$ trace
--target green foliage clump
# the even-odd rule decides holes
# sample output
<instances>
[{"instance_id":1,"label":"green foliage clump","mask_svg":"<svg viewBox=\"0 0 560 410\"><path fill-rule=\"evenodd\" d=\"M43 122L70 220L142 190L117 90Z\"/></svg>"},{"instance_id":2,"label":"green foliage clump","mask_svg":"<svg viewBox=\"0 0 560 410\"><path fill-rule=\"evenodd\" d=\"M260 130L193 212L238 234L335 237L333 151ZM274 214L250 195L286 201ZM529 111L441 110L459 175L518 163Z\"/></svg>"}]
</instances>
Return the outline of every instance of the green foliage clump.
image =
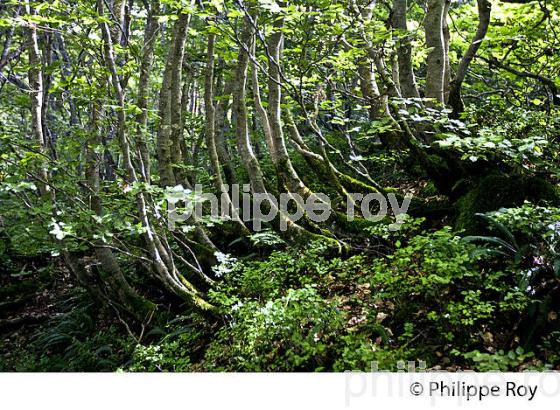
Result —
<instances>
[{"instance_id":1,"label":"green foliage clump","mask_svg":"<svg viewBox=\"0 0 560 410\"><path fill-rule=\"evenodd\" d=\"M343 316L334 303L324 300L312 286L306 286L300 289L289 289L285 296L269 301L264 305L254 301L239 304L232 309L230 324L219 332L207 351L204 359L210 369L215 370L271 371L315 371L328 368L333 359L330 355L329 347L336 341L337 334L342 330L342 320Z\"/></svg>"},{"instance_id":2,"label":"green foliage clump","mask_svg":"<svg viewBox=\"0 0 560 410\"><path fill-rule=\"evenodd\" d=\"M35 331L31 344L9 356L2 358L3 366L0 362L0 371L13 371L40 372L45 371L68 372L79 372L88 371L103 372L114 371L130 354L130 338L122 335L121 329L114 325L100 326L96 312L95 306L87 301L83 294L79 294L64 301L61 306L64 312L54 317Z\"/></svg>"},{"instance_id":3,"label":"green foliage clump","mask_svg":"<svg viewBox=\"0 0 560 410\"><path fill-rule=\"evenodd\" d=\"M504 209L488 214L499 223L503 224L507 227L520 238L519 242L526 243L528 246L530 254L538 258L542 258L541 265L548 265L554 272L556 276L560 276L560 209L556 207L543 207L534 205L527 202L522 206L517 208Z\"/></svg>"},{"instance_id":4,"label":"green foliage clump","mask_svg":"<svg viewBox=\"0 0 560 410\"><path fill-rule=\"evenodd\" d=\"M531 352L526 353L523 348L519 347L506 353L503 349L493 353L482 353L477 350L463 354L462 357L472 362L472 366L476 371L487 372L501 372L514 371L529 360L533 358L534 354Z\"/></svg>"},{"instance_id":5,"label":"green foliage clump","mask_svg":"<svg viewBox=\"0 0 560 410\"><path fill-rule=\"evenodd\" d=\"M476 213L483 213L492 211L496 211L501 208L515 207L522 206L525 201L529 200L533 202L546 201L558 201L559 195L556 187L544 180L536 177L511 177L503 175L490 175L481 179L479 183L457 202L458 215L455 227L459 230L464 230L469 233L480 233L485 227L482 221L476 217Z\"/></svg>"},{"instance_id":6,"label":"green foliage clump","mask_svg":"<svg viewBox=\"0 0 560 410\"><path fill-rule=\"evenodd\" d=\"M378 313L386 317L384 325L390 329L396 339L407 333L405 323L414 322L415 333L408 343L408 347L422 349L420 359L430 362L438 361L440 356L447 354L451 345L464 350L472 350L484 342L479 335L489 331L497 333L505 332L504 324L513 321L520 311L526 310L529 304L528 296L515 287L520 276L510 271L487 271L481 268L478 260L471 257L474 245L463 242L449 227L432 233L415 236L407 246L401 247L386 259L375 262L370 280L374 298L382 308Z\"/></svg>"},{"instance_id":7,"label":"green foliage clump","mask_svg":"<svg viewBox=\"0 0 560 410\"><path fill-rule=\"evenodd\" d=\"M203 331L207 323L199 315L193 314L186 316L180 316L172 320L163 328L157 326L146 334L147 343L143 344L137 343L129 361L120 369L121 371L142 372L184 372L196 370L194 363L200 345L205 342Z\"/></svg>"},{"instance_id":8,"label":"green foliage clump","mask_svg":"<svg viewBox=\"0 0 560 410\"><path fill-rule=\"evenodd\" d=\"M165 341L160 344L154 344L145 346L138 344L133 353L130 365L124 370L134 372L186 372L191 370L191 362L189 352L184 343L184 337L179 337L178 340L170 341Z\"/></svg>"},{"instance_id":9,"label":"green foliage clump","mask_svg":"<svg viewBox=\"0 0 560 410\"><path fill-rule=\"evenodd\" d=\"M238 301L244 298L266 301L285 294L286 290L316 283L320 283L326 279L331 269L331 265L335 264L340 260L327 258L328 245L317 241L302 249L295 248L290 250L273 252L269 257L262 261L254 260L243 261L229 266L224 276L224 281L212 294L218 304L226 304L229 308ZM232 299L227 301L223 298Z\"/></svg>"}]
</instances>

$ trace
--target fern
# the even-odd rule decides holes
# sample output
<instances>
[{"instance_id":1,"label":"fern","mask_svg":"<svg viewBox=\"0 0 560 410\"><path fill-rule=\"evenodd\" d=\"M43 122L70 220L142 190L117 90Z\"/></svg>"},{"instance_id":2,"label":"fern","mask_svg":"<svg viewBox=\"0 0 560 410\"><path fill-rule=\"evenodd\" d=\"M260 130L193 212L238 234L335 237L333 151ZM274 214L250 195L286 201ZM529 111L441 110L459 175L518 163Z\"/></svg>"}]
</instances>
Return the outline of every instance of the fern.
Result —
<instances>
[{"instance_id":1,"label":"fern","mask_svg":"<svg viewBox=\"0 0 560 410\"><path fill-rule=\"evenodd\" d=\"M485 245L474 249L470 254L471 258L477 258L485 256L494 256L513 257L517 263L522 258L522 251L517 242L513 234L506 226L490 217L487 215L478 213L476 216L480 217L489 223L490 226L503 236L503 238L495 236L467 236L461 239L467 243L481 243Z\"/></svg>"}]
</instances>

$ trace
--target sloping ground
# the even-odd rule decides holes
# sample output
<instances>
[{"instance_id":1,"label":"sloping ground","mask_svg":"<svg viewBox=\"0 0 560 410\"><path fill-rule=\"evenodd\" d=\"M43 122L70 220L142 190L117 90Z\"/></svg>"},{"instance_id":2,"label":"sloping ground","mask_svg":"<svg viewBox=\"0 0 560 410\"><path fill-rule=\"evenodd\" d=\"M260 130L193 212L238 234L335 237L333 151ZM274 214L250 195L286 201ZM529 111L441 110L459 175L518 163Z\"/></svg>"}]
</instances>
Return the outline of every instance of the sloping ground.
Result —
<instances>
[{"instance_id":1,"label":"sloping ground","mask_svg":"<svg viewBox=\"0 0 560 410\"><path fill-rule=\"evenodd\" d=\"M49 260L45 258L11 260L1 266L0 285L0 370L6 371L15 370L9 367L14 355L23 350L30 344L38 328L44 323L60 314L59 303L74 287L69 274L60 266L53 266Z\"/></svg>"}]
</instances>

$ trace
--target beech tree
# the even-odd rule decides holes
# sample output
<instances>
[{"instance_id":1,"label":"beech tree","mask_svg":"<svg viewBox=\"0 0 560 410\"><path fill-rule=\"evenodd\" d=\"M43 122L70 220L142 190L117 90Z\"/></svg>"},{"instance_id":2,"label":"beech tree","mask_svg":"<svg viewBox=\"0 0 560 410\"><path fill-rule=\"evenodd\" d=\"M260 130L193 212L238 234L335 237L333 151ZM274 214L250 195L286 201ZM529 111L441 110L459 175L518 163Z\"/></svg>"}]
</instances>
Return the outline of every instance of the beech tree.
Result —
<instances>
[{"instance_id":1,"label":"beech tree","mask_svg":"<svg viewBox=\"0 0 560 410\"><path fill-rule=\"evenodd\" d=\"M411 190L415 195L410 208L411 217L444 222L462 233L480 234L481 224L476 215L525 202L557 201L557 152L551 148L556 140L560 38L556 35L559 6L557 1L345 0L272 1L268 0L68 0L36 1L0 3L0 176L1 222L10 226L10 245L38 255L52 255L96 301L142 332L166 297L214 322L225 314L211 297L228 283L216 269L228 254L261 255L256 243L265 236L274 245L305 246L318 241L335 257L399 249L365 214L380 207L360 208L360 200L368 194L393 195L400 204ZM299 199L327 206L324 195L328 195L333 212L324 222L314 222L307 208L293 221ZM189 198L203 211L173 229L170 222L171 206L185 212L178 198ZM230 217L216 217L198 195L199 186L204 194L217 194ZM254 230L254 209L275 216L264 222L265 233ZM291 199L286 210L275 199L285 193ZM237 202L238 193L254 195L252 200ZM389 214L384 222L401 223L398 215ZM356 209L351 221L346 217L349 207Z\"/></svg>"}]
</instances>

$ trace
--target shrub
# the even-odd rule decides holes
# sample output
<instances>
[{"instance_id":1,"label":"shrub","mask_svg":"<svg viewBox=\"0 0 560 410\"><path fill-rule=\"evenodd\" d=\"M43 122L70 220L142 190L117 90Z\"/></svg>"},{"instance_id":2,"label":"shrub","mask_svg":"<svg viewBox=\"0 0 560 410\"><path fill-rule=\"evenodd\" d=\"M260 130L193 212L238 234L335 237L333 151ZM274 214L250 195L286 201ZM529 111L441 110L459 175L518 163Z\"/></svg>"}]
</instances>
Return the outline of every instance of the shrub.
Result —
<instances>
[{"instance_id":1,"label":"shrub","mask_svg":"<svg viewBox=\"0 0 560 410\"><path fill-rule=\"evenodd\" d=\"M206 367L212 370L271 371L316 371L332 367L333 358L330 350L336 339L337 333L342 330L342 315L334 303L324 300L312 286L306 286L298 290L291 289L287 291L286 296L271 300L263 305L254 301L242 303L234 307L230 324L219 331L216 341L212 342L205 356Z\"/></svg>"},{"instance_id":2,"label":"shrub","mask_svg":"<svg viewBox=\"0 0 560 410\"><path fill-rule=\"evenodd\" d=\"M415 236L407 246L399 248L385 260L375 261L370 281L373 299L377 301L378 313L386 317L384 324L394 336L389 342L402 347L398 339L407 333L405 324L411 322L418 331L410 337L406 344L410 349L418 348L422 360L435 363L444 355L449 353L450 346L467 351L484 347L482 334L508 334L510 329L506 329L503 325L513 323L529 306L527 295L516 288L520 276L513 271L486 270L479 265L479 260L471 257L474 246L464 242L447 227L433 233ZM505 341L493 339L493 344Z\"/></svg>"},{"instance_id":3,"label":"shrub","mask_svg":"<svg viewBox=\"0 0 560 410\"><path fill-rule=\"evenodd\" d=\"M191 362L188 349L181 336L176 340L172 341L164 341L160 344L143 346L144 345L137 345L132 356L131 362L126 369L127 371L138 372L186 372L191 370Z\"/></svg>"}]
</instances>

